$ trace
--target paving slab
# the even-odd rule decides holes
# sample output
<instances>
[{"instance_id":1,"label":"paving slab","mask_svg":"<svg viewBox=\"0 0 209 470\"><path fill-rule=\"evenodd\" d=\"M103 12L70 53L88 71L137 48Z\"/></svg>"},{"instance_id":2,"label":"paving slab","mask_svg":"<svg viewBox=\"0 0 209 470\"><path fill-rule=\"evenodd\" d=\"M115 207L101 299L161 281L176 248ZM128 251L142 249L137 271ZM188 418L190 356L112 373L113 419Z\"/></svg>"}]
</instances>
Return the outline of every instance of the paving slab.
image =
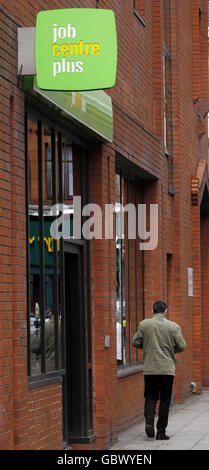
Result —
<instances>
[{"instance_id":1,"label":"paving slab","mask_svg":"<svg viewBox=\"0 0 209 470\"><path fill-rule=\"evenodd\" d=\"M209 388L206 389L203 389L200 395L190 395L180 404L176 404L171 405L170 409L168 425L166 432L170 439L166 441L158 441L154 438L148 438L144 430L145 424L144 419L124 430L119 432L118 435L117 442L109 450L195 450L209 450ZM156 416L155 425L157 421L157 417Z\"/></svg>"}]
</instances>

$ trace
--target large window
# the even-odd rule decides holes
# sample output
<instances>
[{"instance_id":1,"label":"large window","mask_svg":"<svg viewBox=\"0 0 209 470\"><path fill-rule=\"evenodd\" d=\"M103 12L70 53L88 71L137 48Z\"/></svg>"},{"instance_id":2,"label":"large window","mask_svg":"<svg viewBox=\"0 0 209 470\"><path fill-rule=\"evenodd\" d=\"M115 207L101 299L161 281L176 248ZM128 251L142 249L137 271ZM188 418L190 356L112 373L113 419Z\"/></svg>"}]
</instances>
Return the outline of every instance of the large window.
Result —
<instances>
[{"instance_id":1,"label":"large window","mask_svg":"<svg viewBox=\"0 0 209 470\"><path fill-rule=\"evenodd\" d=\"M123 367L127 365L136 364L141 358L140 352L131 346L131 340L138 326L139 321L143 319L144 315L143 300L143 254L139 249L139 240L137 235L135 239L130 233L129 229L131 225L129 220L130 214L127 210L127 204L130 204L137 209L137 205L141 203L141 188L139 183L129 180L129 177L118 170L116 174L116 330L117 360L118 366ZM136 213L136 227L138 223L137 210L132 212L133 218Z\"/></svg>"},{"instance_id":2,"label":"large window","mask_svg":"<svg viewBox=\"0 0 209 470\"><path fill-rule=\"evenodd\" d=\"M36 118L34 114L28 113L26 117L26 131L27 205L28 256L28 376L39 376L43 374L64 369L62 350L62 321L60 291L60 242L53 240L50 234L50 225L52 221L52 205L62 201L62 193L58 194L59 173L63 170L58 165L58 156L62 136L56 132L54 128Z\"/></svg>"},{"instance_id":3,"label":"large window","mask_svg":"<svg viewBox=\"0 0 209 470\"><path fill-rule=\"evenodd\" d=\"M172 91L172 71L171 48L171 4L170 0L164 0L164 50L163 63L164 85L164 138L165 152L167 160L168 170L168 191L173 194L174 190L173 161L173 124Z\"/></svg>"},{"instance_id":4,"label":"large window","mask_svg":"<svg viewBox=\"0 0 209 470\"><path fill-rule=\"evenodd\" d=\"M83 154L79 147L73 147L72 142L51 123L47 120L40 120L35 111L26 113L26 176L27 188L26 193L27 207L28 259L27 265L28 275L28 376L33 377L39 377L49 373L64 373L64 331L63 298L62 294L64 282L63 277L63 238L56 240L51 236L50 228L52 223L59 213L55 216L52 207L56 204L66 204L70 215L69 219L69 234L73 236L73 195L82 196L81 177Z\"/></svg>"}]
</instances>

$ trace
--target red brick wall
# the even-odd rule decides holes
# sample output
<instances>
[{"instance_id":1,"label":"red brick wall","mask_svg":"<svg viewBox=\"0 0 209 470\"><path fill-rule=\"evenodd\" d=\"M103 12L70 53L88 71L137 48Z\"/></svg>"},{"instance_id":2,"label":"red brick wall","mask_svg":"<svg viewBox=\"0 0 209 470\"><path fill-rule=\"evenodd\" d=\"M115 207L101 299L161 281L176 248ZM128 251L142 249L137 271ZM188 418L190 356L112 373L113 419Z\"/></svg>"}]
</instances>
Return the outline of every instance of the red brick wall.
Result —
<instances>
[{"instance_id":1,"label":"red brick wall","mask_svg":"<svg viewBox=\"0 0 209 470\"><path fill-rule=\"evenodd\" d=\"M26 273L25 264L25 248L23 242L25 238L25 202L24 195L25 189L24 166L24 116L21 110L24 108L23 95L16 86L17 81L16 60L17 49L16 42L16 24L4 15L0 13L1 33L1 56L0 60L1 74L0 101L1 105L0 110L1 128L0 151L0 205L1 221L0 244L1 257L0 268L0 309L1 313L0 322L1 339L0 354L0 365L2 374L1 383L1 420L2 448L8 449L13 447L18 434L18 429L22 428L22 439L25 435L25 410L27 406L25 399L25 392L27 384L27 378L25 372L27 367L26 344L26 302L25 277Z\"/></svg>"},{"instance_id":2,"label":"red brick wall","mask_svg":"<svg viewBox=\"0 0 209 470\"><path fill-rule=\"evenodd\" d=\"M99 8L112 8L116 15L118 39L118 72L116 87L107 93L113 98L114 138L112 145L94 146L90 149L90 202L102 203L115 203L115 151L158 178L158 182L146 183L144 196L147 203L159 203L159 244L156 250L145 253L145 296L146 316L150 316L152 303L158 298L167 296L167 252L173 255L169 302L169 318L180 324L187 343L186 352L178 356L175 395L178 401L190 390L190 381L195 378L201 386L201 323L200 300L201 296L200 279L200 242L191 232L198 230L199 209L191 208L191 181L196 172L198 159L207 159L207 134L199 135L199 129L207 129L207 119L198 120L193 100L199 98L208 100L207 0L188 2L187 9L183 0L172 0L172 46L175 197L168 194L167 173L167 162L164 154L162 54L162 0L156 1L146 0L143 18L147 26L145 28L133 13L132 0L99 0ZM25 248L25 215L24 146L24 94L17 81L17 26L35 26L36 13L42 9L74 7L96 7L96 0L50 1L44 1L29 3L24 0L13 2L2 0L0 18L0 85L0 202L1 220L0 243L0 320L1 342L0 348L1 394L1 423L2 449L23 448L49 448L62 446L61 415L61 384L28 391L27 382ZM92 319L94 427L97 437L97 448L109 447L119 430L143 415L143 377L140 373L117 379L115 332L115 241L94 240L91 244L91 295ZM187 292L187 269L190 265L194 270L194 298L189 298ZM206 383L207 342L204 335L203 358L204 383ZM207 304L203 298L203 326L207 323ZM110 348L104 349L104 334L110 334ZM55 412L48 399L57 404ZM202 8L201 23L199 16L199 4Z\"/></svg>"},{"instance_id":3,"label":"red brick wall","mask_svg":"<svg viewBox=\"0 0 209 470\"><path fill-rule=\"evenodd\" d=\"M123 378L119 378L117 384L117 406L116 410L117 416L117 421L116 432L133 424L138 420L143 418L144 414L144 380L142 372L137 374L128 376Z\"/></svg>"},{"instance_id":4,"label":"red brick wall","mask_svg":"<svg viewBox=\"0 0 209 470\"><path fill-rule=\"evenodd\" d=\"M200 377L200 345L201 339L199 314L201 310L200 293L200 280L199 276L200 262L198 239L196 235L199 225L191 225L192 216L191 209L191 179L197 168L197 163L200 158L207 160L207 133L201 137L198 133L198 121L193 99L199 97L206 100L208 96L205 83L208 79L207 64L207 54L203 54L203 49L207 50L207 26L207 2L201 2L202 18L200 26L198 5L193 2L185 11L182 1L172 3L172 40L173 50L172 54L173 88L174 149L174 167L175 197L164 201L164 207L170 217L164 222L168 225L166 229L165 246L166 251L173 253L173 273L174 279L173 294L170 307L170 318L180 323L187 342L187 347L185 353L178 356L178 362L176 382L176 392L178 401L182 399L182 393L188 391L191 378ZM188 297L187 267L194 267L194 297ZM193 208L194 222L200 211ZM202 124L207 131L207 118ZM194 324L191 320L193 312L194 318ZM195 240L191 231L195 232ZM198 341L198 346L195 346L195 341ZM194 357L194 363L190 360ZM192 75L193 81L189 80Z\"/></svg>"},{"instance_id":5,"label":"red brick wall","mask_svg":"<svg viewBox=\"0 0 209 470\"><path fill-rule=\"evenodd\" d=\"M62 449L63 445L62 432L62 385L51 385L46 388L43 387L34 389L29 392L28 400L27 419L27 430L28 434L27 445L23 444L24 448L38 450L43 449L47 450L54 449Z\"/></svg>"},{"instance_id":6,"label":"red brick wall","mask_svg":"<svg viewBox=\"0 0 209 470\"><path fill-rule=\"evenodd\" d=\"M201 268L200 263L201 259L200 244L200 219L199 206L198 183L198 179L193 177L192 188L192 210L193 232L193 258L194 280L194 290L193 313L193 376L198 388L199 393L201 389L201 333Z\"/></svg>"},{"instance_id":7,"label":"red brick wall","mask_svg":"<svg viewBox=\"0 0 209 470\"><path fill-rule=\"evenodd\" d=\"M115 319L114 315L116 302L115 274L116 256L115 244L114 240L92 240L91 247L91 296L92 318L92 332L93 364L94 422L97 438L97 446L101 448L110 446L110 437L115 425L115 418L114 407L117 366L116 356ZM102 207L114 200L115 188L114 165L114 156L109 146L106 146L103 152L101 146L99 145L91 148L89 165L90 185L89 200L98 204ZM110 335L110 348L104 349L104 335Z\"/></svg>"},{"instance_id":8,"label":"red brick wall","mask_svg":"<svg viewBox=\"0 0 209 470\"><path fill-rule=\"evenodd\" d=\"M1 128L0 151L0 200L1 222L0 247L1 256L0 269L0 308L1 312L0 323L1 338L0 355L1 385L1 416L0 423L1 449L46 448L62 447L61 385L41 389L33 393L28 391L27 374L27 347L26 324L26 237L25 214L25 168L24 145L24 94L17 86L17 25L13 16L13 20L8 18L7 14L0 12L1 37L0 42L1 56L0 61L1 65L0 109ZM34 419L34 409L36 415ZM50 405L50 396L52 400Z\"/></svg>"}]
</instances>

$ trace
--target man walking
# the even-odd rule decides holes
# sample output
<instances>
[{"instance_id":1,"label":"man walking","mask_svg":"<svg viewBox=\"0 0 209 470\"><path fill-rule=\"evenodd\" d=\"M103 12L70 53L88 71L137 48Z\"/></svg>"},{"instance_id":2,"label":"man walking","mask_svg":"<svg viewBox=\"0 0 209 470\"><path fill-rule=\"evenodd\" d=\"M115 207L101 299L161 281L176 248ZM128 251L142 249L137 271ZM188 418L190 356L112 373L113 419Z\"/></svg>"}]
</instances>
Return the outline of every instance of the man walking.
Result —
<instances>
[{"instance_id":1,"label":"man walking","mask_svg":"<svg viewBox=\"0 0 209 470\"><path fill-rule=\"evenodd\" d=\"M146 423L145 430L148 437L155 437L154 426L154 420L157 400L160 399L159 414L157 425L157 432L156 439L161 440L169 439L165 432L167 426L170 403L172 392L173 382L175 374L175 353L179 353L184 351L186 344L181 332L180 326L166 318L167 312L167 304L161 301L158 301L153 304L153 317L140 322L138 330L131 341L134 347L143 349L143 357L144 389L145 405L144 412Z\"/></svg>"}]
</instances>

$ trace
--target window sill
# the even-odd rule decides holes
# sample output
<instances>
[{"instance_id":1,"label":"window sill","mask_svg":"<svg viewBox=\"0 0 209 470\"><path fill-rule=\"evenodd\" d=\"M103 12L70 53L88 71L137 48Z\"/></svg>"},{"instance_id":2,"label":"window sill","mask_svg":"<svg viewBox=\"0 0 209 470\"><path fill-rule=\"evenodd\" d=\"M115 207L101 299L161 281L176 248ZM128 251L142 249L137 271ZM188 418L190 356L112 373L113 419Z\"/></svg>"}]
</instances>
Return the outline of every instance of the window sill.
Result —
<instances>
[{"instance_id":1,"label":"window sill","mask_svg":"<svg viewBox=\"0 0 209 470\"><path fill-rule=\"evenodd\" d=\"M137 364L124 366L120 366L118 369L117 373L118 379L132 375L139 373L141 373L143 369L143 363L141 363Z\"/></svg>"},{"instance_id":2,"label":"window sill","mask_svg":"<svg viewBox=\"0 0 209 470\"><path fill-rule=\"evenodd\" d=\"M62 376L63 376L65 372L64 370L59 370L61 371L50 372L52 373L47 373L43 375L39 376L34 376L28 377L28 389L30 390L34 388L38 388L50 385L57 383L62 383Z\"/></svg>"},{"instance_id":3,"label":"window sill","mask_svg":"<svg viewBox=\"0 0 209 470\"><path fill-rule=\"evenodd\" d=\"M68 444L77 443L85 444L89 444L96 441L96 435L92 432L91 434L84 436L78 436L70 435L69 433L67 440Z\"/></svg>"},{"instance_id":4,"label":"window sill","mask_svg":"<svg viewBox=\"0 0 209 470\"><path fill-rule=\"evenodd\" d=\"M146 24L142 17L138 14L136 10L134 10L134 14L143 26L144 27L146 27Z\"/></svg>"}]
</instances>

